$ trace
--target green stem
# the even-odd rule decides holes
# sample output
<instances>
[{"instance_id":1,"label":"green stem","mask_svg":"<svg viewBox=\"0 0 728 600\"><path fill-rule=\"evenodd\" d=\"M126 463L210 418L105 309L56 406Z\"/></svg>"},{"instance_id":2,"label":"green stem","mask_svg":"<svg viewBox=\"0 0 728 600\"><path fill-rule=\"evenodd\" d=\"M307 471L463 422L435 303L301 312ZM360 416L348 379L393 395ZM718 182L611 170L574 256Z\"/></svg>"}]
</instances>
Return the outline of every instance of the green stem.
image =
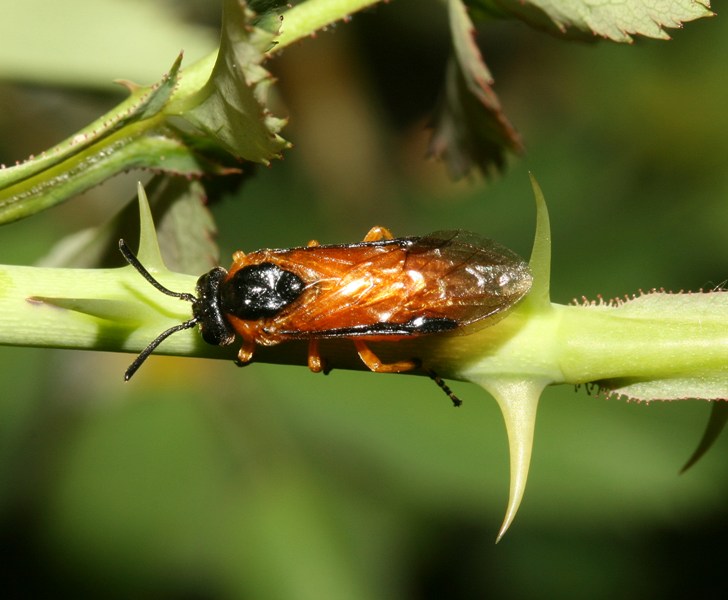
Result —
<instances>
[{"instance_id":1,"label":"green stem","mask_svg":"<svg viewBox=\"0 0 728 600\"><path fill-rule=\"evenodd\" d=\"M416 356L442 376L481 382L504 377L558 383L610 382L611 387L631 389L650 383L664 391L670 383L682 388L689 384L718 391L727 389L725 367L728 362L728 318L724 309L716 310L715 294L654 295L654 301L673 300L670 317L647 312L636 314L628 302L621 306L566 306L555 304L536 312L527 302L518 306L503 321L466 335L420 337L397 342L372 344L383 359L389 361ZM0 266L0 344L101 350L139 353L159 332L190 318L190 304L162 295L130 268L87 270ZM183 356L232 358L233 349L220 350L204 344L197 333L188 331L175 334L160 347L160 353ZM264 362L306 364L305 347L281 343L280 351L257 352L256 359ZM336 354L327 357L334 367L359 368L349 342L342 340L329 349ZM163 271L156 274L164 285L176 291L194 291L195 277ZM694 397L699 395L685 388L681 397Z\"/></svg>"},{"instance_id":2,"label":"green stem","mask_svg":"<svg viewBox=\"0 0 728 600\"><path fill-rule=\"evenodd\" d=\"M119 172L137 168L144 168L193 177L229 172L239 158L265 164L286 145L283 141L270 142L271 134L278 130L268 119L259 123L260 99L252 100L253 84L234 77L212 79L219 55L216 51L179 72L182 56L175 62L168 75L157 85L134 89L129 97L90 125L49 150L10 167L0 165L0 224L23 218L50 207L90 188ZM284 13L283 30L270 54L313 34L320 29L381 0L309 0ZM243 15L231 10L225 23L227 58L231 70L256 71L264 55L253 52L234 36L243 26ZM239 115L230 115L223 110L228 104L224 100L203 109L203 123L209 125L212 130L199 134L196 144L190 141L189 123L178 130L179 119L195 117L194 111L221 85L229 84L218 93L228 99L239 94ZM242 119L230 133L233 140L243 140L248 133L254 140L250 146L226 146L214 133L232 127L227 119ZM198 153L199 148L216 148L220 153L220 145L223 152L232 152L235 160L218 162L219 156ZM242 49L239 57L232 48L239 42ZM201 125L198 116L193 125Z\"/></svg>"},{"instance_id":3,"label":"green stem","mask_svg":"<svg viewBox=\"0 0 728 600\"><path fill-rule=\"evenodd\" d=\"M137 352L163 329L189 318L189 304L164 296L146 284L131 267L112 269L62 269L13 266L1 266L0 274L0 344L13 345ZM166 349L175 354L193 354L198 345L195 336L182 334L171 340ZM180 290L193 290L196 278L186 275L156 273L166 286Z\"/></svg>"},{"instance_id":4,"label":"green stem","mask_svg":"<svg viewBox=\"0 0 728 600\"><path fill-rule=\"evenodd\" d=\"M350 16L363 9L378 3L383 0L308 0L292 8L284 13L281 32L277 40L277 44L268 54L277 52L300 40L313 35L318 31L340 20L345 20Z\"/></svg>"}]
</instances>

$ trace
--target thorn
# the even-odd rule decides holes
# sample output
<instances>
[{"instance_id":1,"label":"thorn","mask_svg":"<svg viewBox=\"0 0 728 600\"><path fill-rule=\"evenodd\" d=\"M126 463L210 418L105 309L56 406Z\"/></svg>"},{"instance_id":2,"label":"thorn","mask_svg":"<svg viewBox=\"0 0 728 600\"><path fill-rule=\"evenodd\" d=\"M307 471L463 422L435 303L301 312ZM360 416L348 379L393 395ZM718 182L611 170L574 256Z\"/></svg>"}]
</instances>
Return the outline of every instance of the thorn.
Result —
<instances>
[{"instance_id":1,"label":"thorn","mask_svg":"<svg viewBox=\"0 0 728 600\"><path fill-rule=\"evenodd\" d=\"M684 473L694 465L711 447L717 439L724 428L728 417L728 401L722 400L715 400L713 403L709 420L703 435L697 447L689 459L681 469L680 474Z\"/></svg>"}]
</instances>

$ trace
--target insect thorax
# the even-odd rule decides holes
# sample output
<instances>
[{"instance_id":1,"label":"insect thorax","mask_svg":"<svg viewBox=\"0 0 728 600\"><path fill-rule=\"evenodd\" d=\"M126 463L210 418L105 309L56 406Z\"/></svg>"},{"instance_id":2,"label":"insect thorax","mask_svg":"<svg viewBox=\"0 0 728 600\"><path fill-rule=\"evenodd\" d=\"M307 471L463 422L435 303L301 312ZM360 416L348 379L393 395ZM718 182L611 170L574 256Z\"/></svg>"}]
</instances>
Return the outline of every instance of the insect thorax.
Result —
<instances>
[{"instance_id":1,"label":"insect thorax","mask_svg":"<svg viewBox=\"0 0 728 600\"><path fill-rule=\"evenodd\" d=\"M266 262L243 267L220 285L220 308L224 314L228 314L244 320L255 320L275 317L299 297L305 288L305 284L301 277L270 262Z\"/></svg>"}]
</instances>

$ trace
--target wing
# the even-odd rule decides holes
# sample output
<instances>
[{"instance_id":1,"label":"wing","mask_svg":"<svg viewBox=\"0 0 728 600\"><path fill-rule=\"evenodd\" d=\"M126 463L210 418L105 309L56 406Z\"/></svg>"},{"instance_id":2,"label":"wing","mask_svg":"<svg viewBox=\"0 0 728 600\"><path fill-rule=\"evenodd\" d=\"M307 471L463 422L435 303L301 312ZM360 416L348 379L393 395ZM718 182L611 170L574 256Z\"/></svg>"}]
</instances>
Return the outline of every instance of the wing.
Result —
<instances>
[{"instance_id":1,"label":"wing","mask_svg":"<svg viewBox=\"0 0 728 600\"><path fill-rule=\"evenodd\" d=\"M508 309L521 299L531 289L532 277L528 263L514 252L492 240L467 231L440 231L421 238L409 253L405 269L418 271L426 275L428 284L422 288L413 300L429 307L433 312L444 311L462 326L476 322Z\"/></svg>"},{"instance_id":2,"label":"wing","mask_svg":"<svg viewBox=\"0 0 728 600\"><path fill-rule=\"evenodd\" d=\"M511 251L490 240L463 231L448 231L417 238L400 238L383 242L299 249L294 252L306 253L304 263L317 266L317 277L313 279L304 301L265 325L281 337L351 337L355 336L382 337L418 335L450 330L473 323L505 310L522 298L530 288L531 276L527 263Z\"/></svg>"}]
</instances>

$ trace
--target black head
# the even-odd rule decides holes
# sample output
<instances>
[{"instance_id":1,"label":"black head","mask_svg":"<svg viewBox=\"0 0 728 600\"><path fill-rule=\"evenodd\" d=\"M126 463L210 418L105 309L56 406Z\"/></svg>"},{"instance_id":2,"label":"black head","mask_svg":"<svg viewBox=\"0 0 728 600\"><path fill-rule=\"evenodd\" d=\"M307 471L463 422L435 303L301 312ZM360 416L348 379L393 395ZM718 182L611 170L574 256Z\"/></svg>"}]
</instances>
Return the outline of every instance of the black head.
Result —
<instances>
[{"instance_id":1,"label":"black head","mask_svg":"<svg viewBox=\"0 0 728 600\"><path fill-rule=\"evenodd\" d=\"M305 283L299 276L272 263L266 262L244 267L235 272L232 277L222 283L219 288L219 300L222 313L232 315L244 320L254 320L273 317L297 299L305 289Z\"/></svg>"},{"instance_id":2,"label":"black head","mask_svg":"<svg viewBox=\"0 0 728 600\"><path fill-rule=\"evenodd\" d=\"M151 353L168 337L176 332L199 325L203 339L211 345L228 345L234 341L235 332L225 316L229 314L245 320L255 320L274 316L300 296L305 286L302 279L290 271L286 271L271 263L265 263L243 267L227 280L228 272L219 266L198 278L196 298L193 294L174 292L160 284L140 262L124 241L120 240L119 247L124 258L152 285L162 293L192 303L192 318L163 332L144 349L125 372L125 380L129 380Z\"/></svg>"},{"instance_id":3,"label":"black head","mask_svg":"<svg viewBox=\"0 0 728 600\"><path fill-rule=\"evenodd\" d=\"M221 307L221 301L220 290L224 280L227 275L227 271L219 266L199 277L196 288L198 296L193 303L193 314L199 325L203 340L212 345L228 345L234 341L235 332L224 317L224 311Z\"/></svg>"}]
</instances>

